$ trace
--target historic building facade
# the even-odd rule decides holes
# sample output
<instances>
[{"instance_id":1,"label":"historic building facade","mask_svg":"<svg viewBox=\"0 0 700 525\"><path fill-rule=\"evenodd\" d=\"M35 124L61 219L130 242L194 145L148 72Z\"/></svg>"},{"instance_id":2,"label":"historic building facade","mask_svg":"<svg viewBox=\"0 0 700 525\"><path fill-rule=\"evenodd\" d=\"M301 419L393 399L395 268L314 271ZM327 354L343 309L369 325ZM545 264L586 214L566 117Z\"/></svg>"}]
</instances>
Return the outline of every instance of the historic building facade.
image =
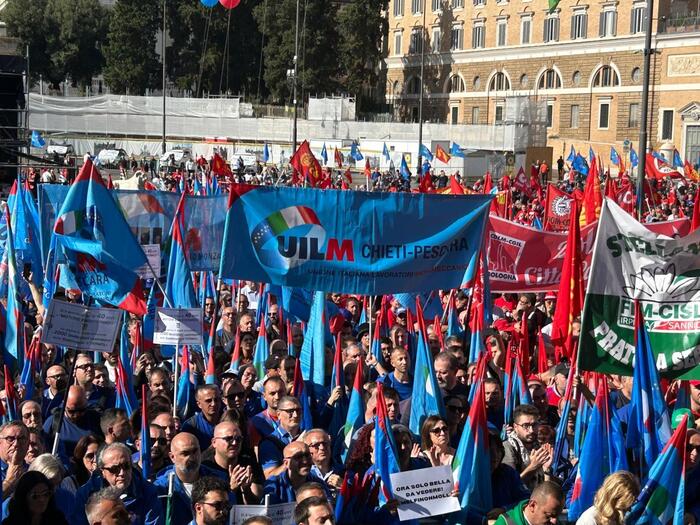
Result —
<instances>
[{"instance_id":1,"label":"historic building facade","mask_svg":"<svg viewBox=\"0 0 700 525\"><path fill-rule=\"evenodd\" d=\"M389 0L389 31L387 41L387 98L398 118L417 121L421 86L421 48L424 44L423 120L463 124L497 124L508 120L506 98L514 96L534 97L546 111L548 145L553 147L554 157L566 156L571 145L586 152L589 143L605 157L613 144L621 155L632 145L638 152L647 0L563 0L551 11L547 0ZM654 5L649 116L649 144L656 148L672 144L696 163L700 154L700 22L695 3L665 0Z\"/></svg>"}]
</instances>

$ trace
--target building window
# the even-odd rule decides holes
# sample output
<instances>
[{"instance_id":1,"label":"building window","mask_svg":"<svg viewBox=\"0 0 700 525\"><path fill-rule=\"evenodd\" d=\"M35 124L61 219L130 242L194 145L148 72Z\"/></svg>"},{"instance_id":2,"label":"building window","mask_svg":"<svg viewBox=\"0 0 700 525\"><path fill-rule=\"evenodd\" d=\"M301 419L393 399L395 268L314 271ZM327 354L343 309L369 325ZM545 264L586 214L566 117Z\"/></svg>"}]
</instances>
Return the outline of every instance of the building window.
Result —
<instances>
[{"instance_id":1,"label":"building window","mask_svg":"<svg viewBox=\"0 0 700 525\"><path fill-rule=\"evenodd\" d=\"M578 105L571 105L570 112L570 128L575 129L579 128L580 106Z\"/></svg>"},{"instance_id":2,"label":"building window","mask_svg":"<svg viewBox=\"0 0 700 525\"><path fill-rule=\"evenodd\" d=\"M640 125L640 103L629 103L629 114L628 127L633 128L638 128Z\"/></svg>"},{"instance_id":3,"label":"building window","mask_svg":"<svg viewBox=\"0 0 700 525\"><path fill-rule=\"evenodd\" d=\"M611 37L616 36L616 32L617 14L614 9L605 9L600 13L599 30L599 37Z\"/></svg>"},{"instance_id":4,"label":"building window","mask_svg":"<svg viewBox=\"0 0 700 525\"><path fill-rule=\"evenodd\" d=\"M546 113L547 128L551 128L553 124L553 104L548 102L547 107L547 115Z\"/></svg>"},{"instance_id":5,"label":"building window","mask_svg":"<svg viewBox=\"0 0 700 525\"><path fill-rule=\"evenodd\" d=\"M520 86L523 88L527 88L529 80L528 75L526 74L522 74L520 78Z\"/></svg>"},{"instance_id":6,"label":"building window","mask_svg":"<svg viewBox=\"0 0 700 525\"><path fill-rule=\"evenodd\" d=\"M501 19L497 21L497 46L501 47L507 45L507 19Z\"/></svg>"},{"instance_id":7,"label":"building window","mask_svg":"<svg viewBox=\"0 0 700 525\"><path fill-rule=\"evenodd\" d=\"M454 51L463 49L463 26L459 25L460 26L453 26L451 33L451 44L450 48Z\"/></svg>"},{"instance_id":8,"label":"building window","mask_svg":"<svg viewBox=\"0 0 700 525\"><path fill-rule=\"evenodd\" d=\"M415 16L415 14L420 14L422 13L423 5L423 0L412 0L412 12Z\"/></svg>"},{"instance_id":9,"label":"building window","mask_svg":"<svg viewBox=\"0 0 700 525\"><path fill-rule=\"evenodd\" d=\"M451 109L451 118L450 120L451 124L458 124L459 118L459 107L457 106L452 106Z\"/></svg>"},{"instance_id":10,"label":"building window","mask_svg":"<svg viewBox=\"0 0 700 525\"><path fill-rule=\"evenodd\" d=\"M596 73L594 77L593 83L593 87L614 87L620 85L619 77L616 71L610 66L602 66Z\"/></svg>"},{"instance_id":11,"label":"building window","mask_svg":"<svg viewBox=\"0 0 700 525\"><path fill-rule=\"evenodd\" d=\"M473 5L476 6L485 6L486 1L484 0L473 0Z\"/></svg>"},{"instance_id":12,"label":"building window","mask_svg":"<svg viewBox=\"0 0 700 525\"><path fill-rule=\"evenodd\" d=\"M403 14L404 9L404 5L403 0L394 0L394 6L393 13L395 17L402 16Z\"/></svg>"},{"instance_id":13,"label":"building window","mask_svg":"<svg viewBox=\"0 0 700 525\"><path fill-rule=\"evenodd\" d=\"M407 94L416 95L420 93L421 84L420 77L414 76L408 81L407 86Z\"/></svg>"},{"instance_id":14,"label":"building window","mask_svg":"<svg viewBox=\"0 0 700 525\"><path fill-rule=\"evenodd\" d=\"M579 86L581 81L581 74L578 70L574 72L572 76L572 82L574 86Z\"/></svg>"},{"instance_id":15,"label":"building window","mask_svg":"<svg viewBox=\"0 0 700 525\"><path fill-rule=\"evenodd\" d=\"M476 21L473 26L472 35L472 49L478 49L483 48L485 44L485 29L483 21Z\"/></svg>"},{"instance_id":16,"label":"building window","mask_svg":"<svg viewBox=\"0 0 700 525\"><path fill-rule=\"evenodd\" d=\"M402 32L397 30L394 34L394 55L401 55L402 53Z\"/></svg>"},{"instance_id":17,"label":"building window","mask_svg":"<svg viewBox=\"0 0 700 525\"><path fill-rule=\"evenodd\" d=\"M543 36L544 42L555 42L559 40L559 29L560 25L558 16L550 16L544 20L544 29Z\"/></svg>"},{"instance_id":18,"label":"building window","mask_svg":"<svg viewBox=\"0 0 700 525\"><path fill-rule=\"evenodd\" d=\"M441 0L432 0L431 5L432 10L433 12L437 12L441 11L442 5L442 4Z\"/></svg>"},{"instance_id":19,"label":"building window","mask_svg":"<svg viewBox=\"0 0 700 525\"><path fill-rule=\"evenodd\" d=\"M609 129L610 111L610 102L606 100L599 103L599 112L598 129Z\"/></svg>"},{"instance_id":20,"label":"building window","mask_svg":"<svg viewBox=\"0 0 700 525\"><path fill-rule=\"evenodd\" d=\"M441 48L441 32L440 28L433 28L432 30L431 47L433 52L440 52Z\"/></svg>"},{"instance_id":21,"label":"building window","mask_svg":"<svg viewBox=\"0 0 700 525\"><path fill-rule=\"evenodd\" d=\"M559 89L562 85L560 76L556 70L552 69L549 69L541 74L538 84L538 89Z\"/></svg>"},{"instance_id":22,"label":"building window","mask_svg":"<svg viewBox=\"0 0 700 525\"><path fill-rule=\"evenodd\" d=\"M480 107L476 106L471 108L471 123L474 124L478 124L479 122L479 108Z\"/></svg>"},{"instance_id":23,"label":"building window","mask_svg":"<svg viewBox=\"0 0 700 525\"><path fill-rule=\"evenodd\" d=\"M413 29L410 36L409 54L417 54L421 53L423 40L422 37L422 29L418 28L419 29Z\"/></svg>"},{"instance_id":24,"label":"building window","mask_svg":"<svg viewBox=\"0 0 700 525\"><path fill-rule=\"evenodd\" d=\"M462 0L451 0L451 5L453 9L456 9L463 8L464 4L464 1Z\"/></svg>"},{"instance_id":25,"label":"building window","mask_svg":"<svg viewBox=\"0 0 700 525\"><path fill-rule=\"evenodd\" d=\"M473 87L475 91L478 91L480 89L481 83L480 77L478 75L474 77L473 82Z\"/></svg>"},{"instance_id":26,"label":"building window","mask_svg":"<svg viewBox=\"0 0 700 525\"><path fill-rule=\"evenodd\" d=\"M502 72L497 72L492 78L489 87L489 91L504 91L510 89L510 82L507 76Z\"/></svg>"},{"instance_id":27,"label":"building window","mask_svg":"<svg viewBox=\"0 0 700 525\"><path fill-rule=\"evenodd\" d=\"M465 91L465 85L463 79L458 75L454 75L450 78L449 89L449 93L460 93Z\"/></svg>"},{"instance_id":28,"label":"building window","mask_svg":"<svg viewBox=\"0 0 700 525\"><path fill-rule=\"evenodd\" d=\"M501 104L497 104L495 107L495 112L494 123L499 124L503 123L504 106Z\"/></svg>"},{"instance_id":29,"label":"building window","mask_svg":"<svg viewBox=\"0 0 700 525\"><path fill-rule=\"evenodd\" d=\"M632 34L642 33L645 31L646 13L646 3L634 3L632 9L631 15L630 32Z\"/></svg>"},{"instance_id":30,"label":"building window","mask_svg":"<svg viewBox=\"0 0 700 525\"><path fill-rule=\"evenodd\" d=\"M571 39L583 39L587 38L587 13L585 9L578 9L574 10L571 22Z\"/></svg>"},{"instance_id":31,"label":"building window","mask_svg":"<svg viewBox=\"0 0 700 525\"><path fill-rule=\"evenodd\" d=\"M661 140L673 140L673 128L674 110L663 110L662 115L662 119Z\"/></svg>"},{"instance_id":32,"label":"building window","mask_svg":"<svg viewBox=\"0 0 700 525\"><path fill-rule=\"evenodd\" d=\"M636 67L632 69L631 76L632 81L636 83L640 81L641 77L641 73L640 68Z\"/></svg>"},{"instance_id":33,"label":"building window","mask_svg":"<svg viewBox=\"0 0 700 525\"><path fill-rule=\"evenodd\" d=\"M529 44L531 39L531 27L532 19L529 15L521 18L521 44Z\"/></svg>"}]
</instances>

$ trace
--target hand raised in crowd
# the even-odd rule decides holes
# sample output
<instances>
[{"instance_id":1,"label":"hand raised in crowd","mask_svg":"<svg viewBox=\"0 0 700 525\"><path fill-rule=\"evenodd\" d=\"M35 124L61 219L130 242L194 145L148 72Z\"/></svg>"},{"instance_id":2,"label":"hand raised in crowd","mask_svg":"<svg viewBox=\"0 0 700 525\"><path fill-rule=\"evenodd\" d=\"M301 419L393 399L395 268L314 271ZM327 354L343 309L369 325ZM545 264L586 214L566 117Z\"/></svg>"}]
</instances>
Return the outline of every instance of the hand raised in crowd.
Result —
<instances>
[{"instance_id":1,"label":"hand raised in crowd","mask_svg":"<svg viewBox=\"0 0 700 525\"><path fill-rule=\"evenodd\" d=\"M248 466L244 467L240 465L239 465L229 467L230 490L235 491L240 488L245 489L249 488L253 481L251 468Z\"/></svg>"},{"instance_id":2,"label":"hand raised in crowd","mask_svg":"<svg viewBox=\"0 0 700 525\"><path fill-rule=\"evenodd\" d=\"M334 406L336 402L340 399L343 393L343 387L339 386L337 386L332 390L328 400L327 403L330 406Z\"/></svg>"}]
</instances>

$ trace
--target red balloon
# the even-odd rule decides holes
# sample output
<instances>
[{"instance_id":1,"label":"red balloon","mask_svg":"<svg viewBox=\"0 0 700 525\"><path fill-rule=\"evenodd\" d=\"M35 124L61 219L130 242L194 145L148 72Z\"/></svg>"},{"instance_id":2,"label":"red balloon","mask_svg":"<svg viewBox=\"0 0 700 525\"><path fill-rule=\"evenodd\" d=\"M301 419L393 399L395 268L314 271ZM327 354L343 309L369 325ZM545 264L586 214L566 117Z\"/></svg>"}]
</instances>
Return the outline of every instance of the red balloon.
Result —
<instances>
[{"instance_id":1,"label":"red balloon","mask_svg":"<svg viewBox=\"0 0 700 525\"><path fill-rule=\"evenodd\" d=\"M223 6L228 9L232 9L238 6L239 5L241 0L219 0L219 3Z\"/></svg>"}]
</instances>

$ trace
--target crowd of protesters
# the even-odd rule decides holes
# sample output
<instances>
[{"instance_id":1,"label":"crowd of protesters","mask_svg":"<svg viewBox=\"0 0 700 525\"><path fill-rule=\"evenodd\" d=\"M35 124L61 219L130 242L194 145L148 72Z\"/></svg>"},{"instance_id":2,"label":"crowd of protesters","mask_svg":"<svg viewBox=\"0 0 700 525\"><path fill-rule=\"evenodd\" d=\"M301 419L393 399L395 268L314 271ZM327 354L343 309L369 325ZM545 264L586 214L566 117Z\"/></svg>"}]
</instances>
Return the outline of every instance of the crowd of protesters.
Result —
<instances>
[{"instance_id":1,"label":"crowd of protesters","mask_svg":"<svg viewBox=\"0 0 700 525\"><path fill-rule=\"evenodd\" d=\"M340 345L345 386L311 392L312 429L301 431L302 404L294 391L294 377L305 336L301 322L284 327L278 298L271 295L265 308L259 283L241 282L236 286L223 285L219 295L204 302L204 334L216 322L214 343L215 383L205 384L206 358L195 350L190 353L190 369L196 402L184 412L174 409L172 360L163 356L158 345L147 351L138 347L143 320L133 316L129 322L129 348L140 352L130 379L138 396L147 395L147 415L117 408L115 386L118 351L96 355L41 343L41 366L33 378L33 395L25 400L27 388L18 373L1 393L2 400L17 402L17 414L6 413L0 432L0 464L3 524L124 524L224 525L234 505L295 503L294 524L360 523L398 523L395 498L381 505L376 488L374 419L378 382L382 386L401 471L452 464L470 410L469 393L477 363L470 362L469 297L463 290L455 293L455 307L460 323L458 333L447 334L447 324L429 324L426 337L446 414L426 417L418 436L408 430L413 388L411 337L415 317L393 296L369 301L350 295L328 294L327 300L336 313L327 323ZM594 401L584 377L576 377L576 396L566 424L566 460L553 469L555 439L571 364L547 345L547 360L537 360L538 333L547 330L556 309L556 294L493 294L493 321L481 335L489 355L484 383L493 506L482 520L505 524L543 525L565 520L576 471L576 406ZM576 522L581 524L620 525L640 490L640 480L631 472L621 471L609 475L596 493L594 503ZM691 381L685 479L685 523L698 523L700 511L700 381ZM356 432L344 459L336 453L338 436L329 433L334 406L350 396L360 362L365 425ZM649 205L644 220L651 221L691 215L697 184L668 179L654 183L652 194L660 200ZM511 421L505 420L506 353L517 348L526 331L530 345L527 384L532 403L514 406ZM167 190L207 173L210 163L200 158L192 171L186 166L150 174L151 181ZM22 299L28 341L41 337L44 314L40 290L30 283L31 293ZM285 184L291 177L286 170L259 165L250 171L234 166L232 180L264 184ZM631 397L632 378L610 374L607 379L614 405L624 425ZM362 507L348 513L335 512L343 480L362 479ZM519 221L523 208L541 215L544 206L537 193L512 190L512 217ZM369 177L376 189L409 189L401 173L373 171ZM389 322L381 339L381 359L372 355L370 331L380 310ZM266 337L270 351L261 376L252 364L258 337ZM570 193L584 188L582 176L563 177L556 186ZM142 420L148 428L150 466L144 477ZM671 411L678 388L676 381L661 384ZM61 289L55 298L73 302L81 301L79 292ZM449 186L449 177L438 171L431 182L437 190ZM326 349L327 377L332 373L334 348ZM269 517L253 517L245 524L269 524ZM135 164L127 169L149 173L151 166ZM330 175L340 188L346 175L339 172ZM232 368L232 356L240 344L240 361ZM39 181L34 171L26 178L31 188ZM447 306L449 290L438 294ZM484 188L482 179L470 189ZM465 190L467 181L454 177ZM581 324L574 320L574 334Z\"/></svg>"}]
</instances>

